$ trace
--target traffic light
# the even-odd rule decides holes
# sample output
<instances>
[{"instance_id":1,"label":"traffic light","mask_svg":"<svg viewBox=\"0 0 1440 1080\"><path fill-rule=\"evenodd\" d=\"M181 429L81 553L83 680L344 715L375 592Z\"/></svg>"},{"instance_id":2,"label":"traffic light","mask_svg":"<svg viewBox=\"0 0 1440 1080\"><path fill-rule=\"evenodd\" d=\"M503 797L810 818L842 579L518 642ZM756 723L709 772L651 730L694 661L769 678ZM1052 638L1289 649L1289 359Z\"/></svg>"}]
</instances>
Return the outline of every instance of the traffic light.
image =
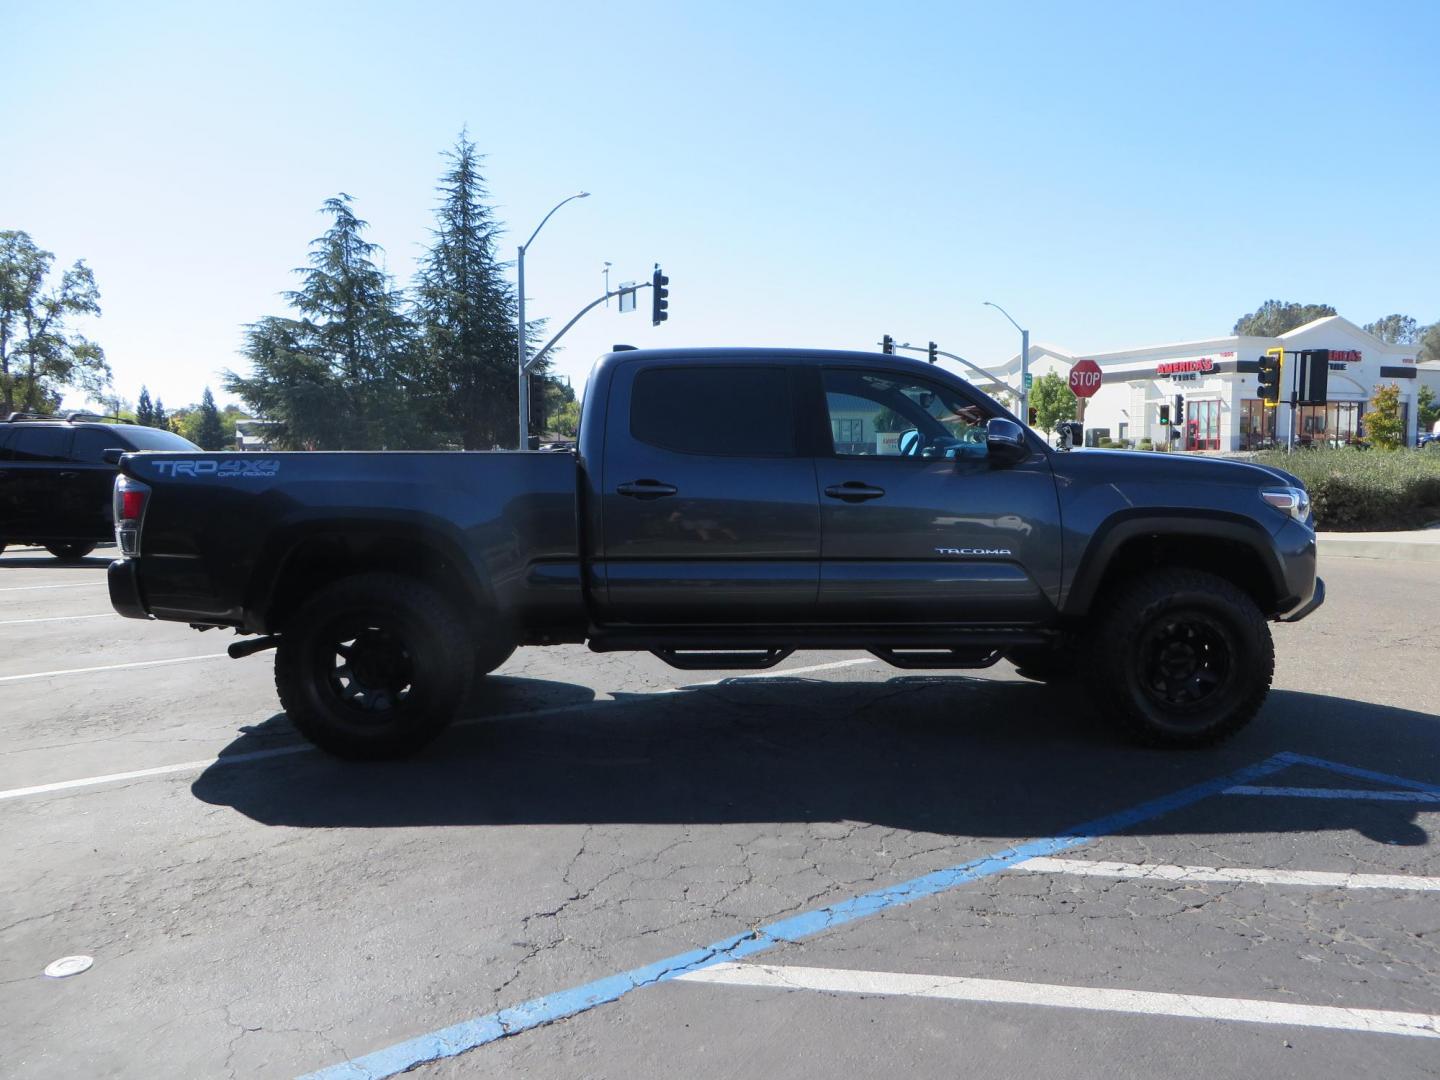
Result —
<instances>
[{"instance_id":1,"label":"traffic light","mask_svg":"<svg viewBox=\"0 0 1440 1080\"><path fill-rule=\"evenodd\" d=\"M669 278L662 273L660 267L656 264L652 279L652 325L657 326L668 319L668 298L669 292L668 288Z\"/></svg>"},{"instance_id":2,"label":"traffic light","mask_svg":"<svg viewBox=\"0 0 1440 1080\"><path fill-rule=\"evenodd\" d=\"M1158 424L1163 425L1169 425L1171 421L1170 412L1170 405L1166 404L1161 404L1158 408Z\"/></svg>"},{"instance_id":3,"label":"traffic light","mask_svg":"<svg viewBox=\"0 0 1440 1080\"><path fill-rule=\"evenodd\" d=\"M938 351L937 344L933 341L928 342L928 362L934 364L938 362Z\"/></svg>"},{"instance_id":4,"label":"traffic light","mask_svg":"<svg viewBox=\"0 0 1440 1080\"><path fill-rule=\"evenodd\" d=\"M1174 397L1173 416L1177 424L1183 423L1185 414L1184 409L1184 399L1182 394L1176 394Z\"/></svg>"},{"instance_id":5,"label":"traffic light","mask_svg":"<svg viewBox=\"0 0 1440 1080\"><path fill-rule=\"evenodd\" d=\"M895 351L893 336L886 334L882 338L882 353L889 355L893 355Z\"/></svg>"},{"instance_id":6,"label":"traffic light","mask_svg":"<svg viewBox=\"0 0 1440 1080\"><path fill-rule=\"evenodd\" d=\"M1283 352L1278 351L1268 352L1260 358L1257 379L1259 397L1268 405L1273 406L1279 402L1280 396L1281 375L1283 362Z\"/></svg>"}]
</instances>

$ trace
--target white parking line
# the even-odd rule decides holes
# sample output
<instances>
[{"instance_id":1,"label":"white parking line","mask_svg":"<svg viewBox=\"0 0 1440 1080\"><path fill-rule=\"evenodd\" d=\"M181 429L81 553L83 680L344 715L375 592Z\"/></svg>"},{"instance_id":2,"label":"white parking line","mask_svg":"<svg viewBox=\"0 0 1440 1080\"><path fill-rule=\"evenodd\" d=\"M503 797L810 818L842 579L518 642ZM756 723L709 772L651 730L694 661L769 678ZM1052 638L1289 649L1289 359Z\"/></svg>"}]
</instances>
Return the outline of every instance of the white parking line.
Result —
<instances>
[{"instance_id":1,"label":"white parking line","mask_svg":"<svg viewBox=\"0 0 1440 1080\"><path fill-rule=\"evenodd\" d=\"M5 683L70 675L119 670L151 667L224 658L228 658L228 653L222 653L157 660L133 662L84 668L60 670L4 676L0 676L0 683Z\"/></svg>"},{"instance_id":2,"label":"white parking line","mask_svg":"<svg viewBox=\"0 0 1440 1080\"><path fill-rule=\"evenodd\" d=\"M1385 874L1346 873L1154 864L1140 864L1037 857L1016 864L1014 869L1032 872L1174 882L1215 882L1359 889L1385 889L1419 891L1440 891L1440 877Z\"/></svg>"},{"instance_id":3,"label":"white parking line","mask_svg":"<svg viewBox=\"0 0 1440 1080\"><path fill-rule=\"evenodd\" d=\"M1373 801L1408 802L1440 802L1440 792L1420 791L1393 791L1381 790L1237 785L1226 790L1221 794L1234 795Z\"/></svg>"},{"instance_id":4,"label":"white parking line","mask_svg":"<svg viewBox=\"0 0 1440 1080\"><path fill-rule=\"evenodd\" d=\"M676 981L836 993L929 998L958 1001L1056 1007L1093 1011L1232 1021L1434 1038L1440 1038L1440 1015L1383 1010L1304 1005L1274 1001L916 974L731 963L723 963L678 976Z\"/></svg>"},{"instance_id":5,"label":"white parking line","mask_svg":"<svg viewBox=\"0 0 1440 1080\"><path fill-rule=\"evenodd\" d=\"M9 799L95 785L203 769L216 764L234 764L310 751L315 749L307 743L287 746L220 757L105 775L15 789L0 791L0 800Z\"/></svg>"},{"instance_id":6,"label":"white parking line","mask_svg":"<svg viewBox=\"0 0 1440 1080\"><path fill-rule=\"evenodd\" d=\"M106 612L106 613L84 615L62 616L9 620L0 620L0 626L7 626L54 622L117 617L115 612Z\"/></svg>"},{"instance_id":7,"label":"white parking line","mask_svg":"<svg viewBox=\"0 0 1440 1080\"><path fill-rule=\"evenodd\" d=\"M0 800L4 800L134 779L180 773L311 751L317 749L306 742L290 746L112 774L108 774L0 791ZM681 693L686 690L738 679L747 680L815 672L876 662L871 658L857 658L800 668L766 671L660 691L652 696ZM458 725L532 719L627 703L611 699L513 713L473 718ZM129 667L217 658L228 654L165 661L153 661L115 667ZM39 674L6 677L10 679L41 678ZM111 670L108 668L77 669L77 671ZM53 672L47 674L67 674L73 672Z\"/></svg>"},{"instance_id":8,"label":"white parking line","mask_svg":"<svg viewBox=\"0 0 1440 1080\"><path fill-rule=\"evenodd\" d=\"M37 585L0 588L0 592L47 590L62 589L82 587L90 587L95 585L104 586L106 583L104 578L97 578L94 582L71 583L54 585Z\"/></svg>"}]
</instances>

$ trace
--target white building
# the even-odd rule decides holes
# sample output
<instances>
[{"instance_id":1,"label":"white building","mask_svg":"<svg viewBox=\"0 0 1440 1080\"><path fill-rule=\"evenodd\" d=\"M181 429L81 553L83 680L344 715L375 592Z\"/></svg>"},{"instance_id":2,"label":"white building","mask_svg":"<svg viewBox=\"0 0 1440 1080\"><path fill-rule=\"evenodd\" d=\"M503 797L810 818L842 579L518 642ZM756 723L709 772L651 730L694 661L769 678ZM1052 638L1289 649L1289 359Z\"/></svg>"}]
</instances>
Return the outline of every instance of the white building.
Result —
<instances>
[{"instance_id":1,"label":"white building","mask_svg":"<svg viewBox=\"0 0 1440 1080\"><path fill-rule=\"evenodd\" d=\"M1102 386L1086 404L1083 420L1088 440L1104 432L1113 440L1136 445L1143 439L1182 450L1227 451L1254 449L1287 439L1292 412L1288 404L1268 409L1259 398L1256 379L1259 360L1269 348L1286 350L1281 396L1288 400L1292 371L1292 355L1302 350L1330 349L1328 403L1295 409L1296 443L1341 445L1363 437L1365 411L1377 385L1397 384L1406 421L1407 445L1415 445L1418 410L1416 400L1420 385L1428 385L1440 396L1440 363L1417 364L1417 345L1389 345L1341 316L1331 316L1310 322L1276 338L1235 336L1101 353L1073 353L1047 344L1031 346L1030 371L1037 378L1053 371L1067 378L1072 365L1081 358L1095 361L1102 370ZM985 367L1009 385L1019 385L1020 359L1018 354L1001 364Z\"/></svg>"}]
</instances>

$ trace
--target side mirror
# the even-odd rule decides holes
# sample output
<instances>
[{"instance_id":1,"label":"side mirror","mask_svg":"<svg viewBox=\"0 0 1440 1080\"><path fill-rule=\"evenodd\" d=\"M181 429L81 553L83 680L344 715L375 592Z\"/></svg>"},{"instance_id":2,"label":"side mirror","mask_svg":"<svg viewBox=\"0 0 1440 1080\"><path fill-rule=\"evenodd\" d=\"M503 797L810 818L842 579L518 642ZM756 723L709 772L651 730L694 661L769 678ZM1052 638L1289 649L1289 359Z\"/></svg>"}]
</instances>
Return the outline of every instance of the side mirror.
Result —
<instances>
[{"instance_id":1,"label":"side mirror","mask_svg":"<svg viewBox=\"0 0 1440 1080\"><path fill-rule=\"evenodd\" d=\"M1020 424L1007 418L998 417L988 420L986 427L986 442L988 457L996 464L1008 465L1016 463L1028 455L1029 449L1024 429Z\"/></svg>"},{"instance_id":2,"label":"side mirror","mask_svg":"<svg viewBox=\"0 0 1440 1080\"><path fill-rule=\"evenodd\" d=\"M104 462L109 465L118 465L121 458L127 451L120 448L108 448L102 451L102 458Z\"/></svg>"}]
</instances>

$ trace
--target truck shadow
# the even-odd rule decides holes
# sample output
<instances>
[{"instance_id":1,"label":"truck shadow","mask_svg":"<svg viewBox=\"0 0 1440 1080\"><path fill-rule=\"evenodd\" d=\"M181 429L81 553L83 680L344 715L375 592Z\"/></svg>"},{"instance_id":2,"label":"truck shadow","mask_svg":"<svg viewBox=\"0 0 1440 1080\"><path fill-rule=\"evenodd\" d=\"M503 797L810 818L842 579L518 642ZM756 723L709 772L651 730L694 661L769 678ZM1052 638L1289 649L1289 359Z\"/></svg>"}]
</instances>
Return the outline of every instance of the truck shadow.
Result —
<instances>
[{"instance_id":1,"label":"truck shadow","mask_svg":"<svg viewBox=\"0 0 1440 1080\"><path fill-rule=\"evenodd\" d=\"M496 678L480 708L525 700L531 712L460 722L421 755L405 761L370 764L342 762L315 751L230 764L224 758L296 740L283 713L245 732L193 783L194 796L266 824L303 828L592 823L693 823L858 821L914 831L985 837L1044 836L1288 751L1433 781L1440 757L1440 725L1431 714L1288 691L1275 691L1255 725L1221 748L1190 752L1144 750L1120 741L1091 711L1051 687L953 676L901 676L882 682L838 683L797 678L735 681L664 694L636 694L610 701L581 701L554 682ZM1174 814L1156 822L1157 833L1265 833L1344 829L1390 844L1425 844L1417 803L1234 796L1209 800L1189 827ZM1273 782L1300 786L1375 787L1319 769L1293 766Z\"/></svg>"}]
</instances>

